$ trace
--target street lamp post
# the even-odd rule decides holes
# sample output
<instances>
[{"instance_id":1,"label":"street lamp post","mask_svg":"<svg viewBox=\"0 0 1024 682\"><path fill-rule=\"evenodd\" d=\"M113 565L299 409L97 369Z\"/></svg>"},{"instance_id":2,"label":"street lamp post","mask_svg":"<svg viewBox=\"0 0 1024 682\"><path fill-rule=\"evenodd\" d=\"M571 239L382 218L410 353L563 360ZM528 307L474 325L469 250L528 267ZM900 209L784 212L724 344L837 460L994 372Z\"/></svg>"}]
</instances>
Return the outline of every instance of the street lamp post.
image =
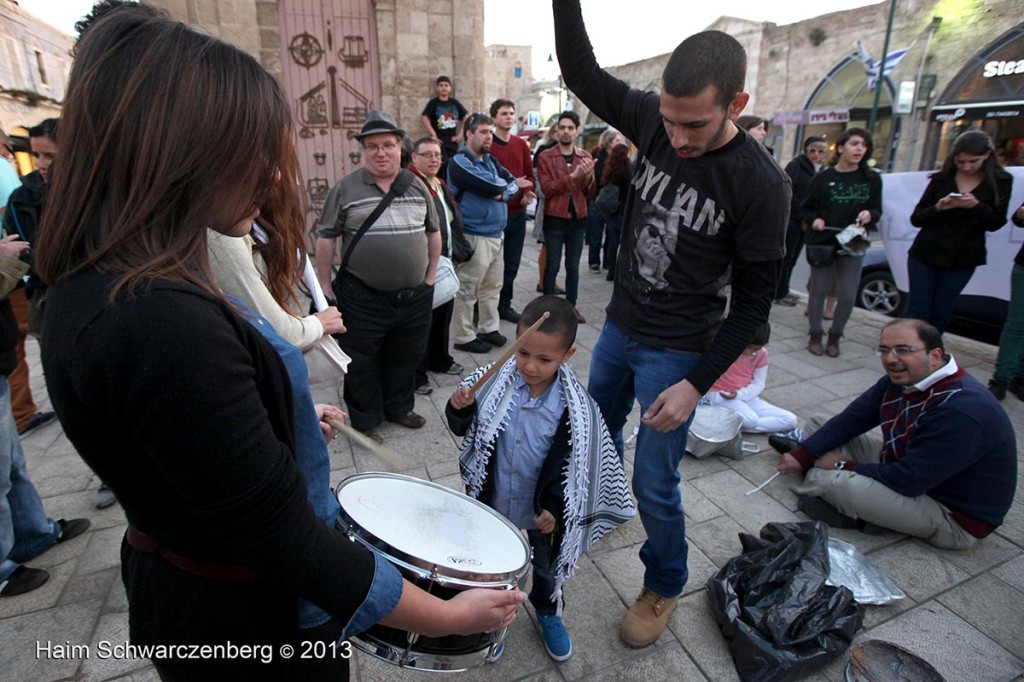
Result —
<instances>
[{"instance_id":1,"label":"street lamp post","mask_svg":"<svg viewBox=\"0 0 1024 682\"><path fill-rule=\"evenodd\" d=\"M558 111L559 115L563 111L562 98L564 87L563 77L559 70L557 77L558 85ZM550 64L556 64L552 54L550 52L547 62Z\"/></svg>"},{"instance_id":2,"label":"street lamp post","mask_svg":"<svg viewBox=\"0 0 1024 682\"><path fill-rule=\"evenodd\" d=\"M878 73L875 86L873 105L870 114L867 129L874 136L880 100L882 86L885 80L885 68L890 42L891 33L896 7L896 0L890 0L890 9L886 29L882 54L878 69Z\"/></svg>"}]
</instances>

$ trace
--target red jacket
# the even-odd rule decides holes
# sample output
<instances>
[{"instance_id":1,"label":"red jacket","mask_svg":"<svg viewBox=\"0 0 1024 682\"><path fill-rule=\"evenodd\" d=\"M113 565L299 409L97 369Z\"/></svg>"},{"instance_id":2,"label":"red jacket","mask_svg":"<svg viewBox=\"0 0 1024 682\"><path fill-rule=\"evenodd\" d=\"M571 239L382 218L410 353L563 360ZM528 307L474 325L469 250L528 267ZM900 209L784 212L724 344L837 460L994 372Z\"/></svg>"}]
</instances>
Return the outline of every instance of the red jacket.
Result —
<instances>
[{"instance_id":1,"label":"red jacket","mask_svg":"<svg viewBox=\"0 0 1024 682\"><path fill-rule=\"evenodd\" d=\"M587 151L577 148L575 150L572 165L567 165L557 145L539 154L538 163L538 179L545 198L544 203L544 214L570 220L569 201L570 195L576 210L576 218L581 219L587 217L587 197L593 197L596 193L597 184L592 176L574 180L570 176L571 171L579 164L580 159L592 159Z\"/></svg>"},{"instance_id":2,"label":"red jacket","mask_svg":"<svg viewBox=\"0 0 1024 682\"><path fill-rule=\"evenodd\" d=\"M502 143L495 134L490 153L516 178L525 177L531 184L535 183L533 162L529 147L525 141L516 135L511 135L508 143ZM510 214L525 211L526 206L521 202L526 191L520 184L520 190L513 198L508 201L508 210Z\"/></svg>"}]
</instances>

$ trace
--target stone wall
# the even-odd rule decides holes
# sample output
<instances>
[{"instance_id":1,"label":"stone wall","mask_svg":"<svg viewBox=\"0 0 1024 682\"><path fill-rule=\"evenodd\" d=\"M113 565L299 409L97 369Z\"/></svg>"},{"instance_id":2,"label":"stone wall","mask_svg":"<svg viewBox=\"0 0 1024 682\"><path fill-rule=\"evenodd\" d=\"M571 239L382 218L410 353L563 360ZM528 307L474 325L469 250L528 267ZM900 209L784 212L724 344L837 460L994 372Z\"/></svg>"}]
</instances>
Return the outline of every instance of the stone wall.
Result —
<instances>
[{"instance_id":1,"label":"stone wall","mask_svg":"<svg viewBox=\"0 0 1024 682\"><path fill-rule=\"evenodd\" d=\"M441 74L448 75L454 80L456 95L468 109L479 109L485 103L484 84L485 53L482 43L484 13L482 0L375 0L375 5L380 61L381 107L392 113L413 137L425 132L420 122L420 113L427 100L434 96L434 79ZM256 57L273 76L283 83L281 35L278 26L278 0L143 0L168 11L174 18L202 29L242 49Z\"/></svg>"},{"instance_id":2,"label":"stone wall","mask_svg":"<svg viewBox=\"0 0 1024 682\"><path fill-rule=\"evenodd\" d=\"M484 86L483 111L489 111L490 104L498 98L509 99L517 104L517 115L522 116L532 108L537 109L535 103L540 101L537 97L523 98L526 94L534 89L532 70L532 47L519 45L496 45L485 46L486 59L484 65ZM515 78L517 65L519 69L519 77Z\"/></svg>"},{"instance_id":3,"label":"stone wall","mask_svg":"<svg viewBox=\"0 0 1024 682\"><path fill-rule=\"evenodd\" d=\"M71 64L70 52L74 44L73 39L21 9L14 0L1 0L0 5L0 127L8 131L19 126L31 127L46 118L59 117Z\"/></svg>"}]
</instances>

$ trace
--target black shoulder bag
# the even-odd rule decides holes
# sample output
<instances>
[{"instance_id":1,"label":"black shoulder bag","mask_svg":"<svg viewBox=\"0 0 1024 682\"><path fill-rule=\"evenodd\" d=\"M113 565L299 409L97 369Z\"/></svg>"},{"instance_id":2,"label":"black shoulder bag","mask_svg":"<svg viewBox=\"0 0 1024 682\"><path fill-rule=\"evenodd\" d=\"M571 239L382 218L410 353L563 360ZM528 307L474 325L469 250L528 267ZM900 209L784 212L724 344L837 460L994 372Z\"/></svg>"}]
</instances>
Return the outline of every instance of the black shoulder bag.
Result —
<instances>
[{"instance_id":1,"label":"black shoulder bag","mask_svg":"<svg viewBox=\"0 0 1024 682\"><path fill-rule=\"evenodd\" d=\"M380 202L366 219L352 238L347 244L345 250L339 270L338 279L346 272L348 262L353 249L362 237L379 218L395 198L402 195L411 185L414 177L411 172L403 169L392 183L391 187Z\"/></svg>"}]
</instances>

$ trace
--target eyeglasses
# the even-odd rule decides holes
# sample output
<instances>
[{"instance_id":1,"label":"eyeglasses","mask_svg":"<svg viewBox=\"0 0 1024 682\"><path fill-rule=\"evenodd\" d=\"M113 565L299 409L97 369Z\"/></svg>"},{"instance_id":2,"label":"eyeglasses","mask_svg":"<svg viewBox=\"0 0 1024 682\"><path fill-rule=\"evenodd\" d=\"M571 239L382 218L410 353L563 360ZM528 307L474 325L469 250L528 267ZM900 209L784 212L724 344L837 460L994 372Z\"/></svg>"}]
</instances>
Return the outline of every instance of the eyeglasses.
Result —
<instances>
[{"instance_id":1,"label":"eyeglasses","mask_svg":"<svg viewBox=\"0 0 1024 682\"><path fill-rule=\"evenodd\" d=\"M898 357L903 357L919 351L923 349L905 345L898 345L893 347L881 346L877 347L877 352L880 357L885 358L889 356L891 352Z\"/></svg>"},{"instance_id":2,"label":"eyeglasses","mask_svg":"<svg viewBox=\"0 0 1024 682\"><path fill-rule=\"evenodd\" d=\"M398 148L398 144L393 142L389 142L380 145L372 144L365 145L364 150L372 155L382 150L388 153L394 152Z\"/></svg>"},{"instance_id":3,"label":"eyeglasses","mask_svg":"<svg viewBox=\"0 0 1024 682\"><path fill-rule=\"evenodd\" d=\"M443 155L439 152L415 152L416 155L422 157L430 159L440 159Z\"/></svg>"}]
</instances>

